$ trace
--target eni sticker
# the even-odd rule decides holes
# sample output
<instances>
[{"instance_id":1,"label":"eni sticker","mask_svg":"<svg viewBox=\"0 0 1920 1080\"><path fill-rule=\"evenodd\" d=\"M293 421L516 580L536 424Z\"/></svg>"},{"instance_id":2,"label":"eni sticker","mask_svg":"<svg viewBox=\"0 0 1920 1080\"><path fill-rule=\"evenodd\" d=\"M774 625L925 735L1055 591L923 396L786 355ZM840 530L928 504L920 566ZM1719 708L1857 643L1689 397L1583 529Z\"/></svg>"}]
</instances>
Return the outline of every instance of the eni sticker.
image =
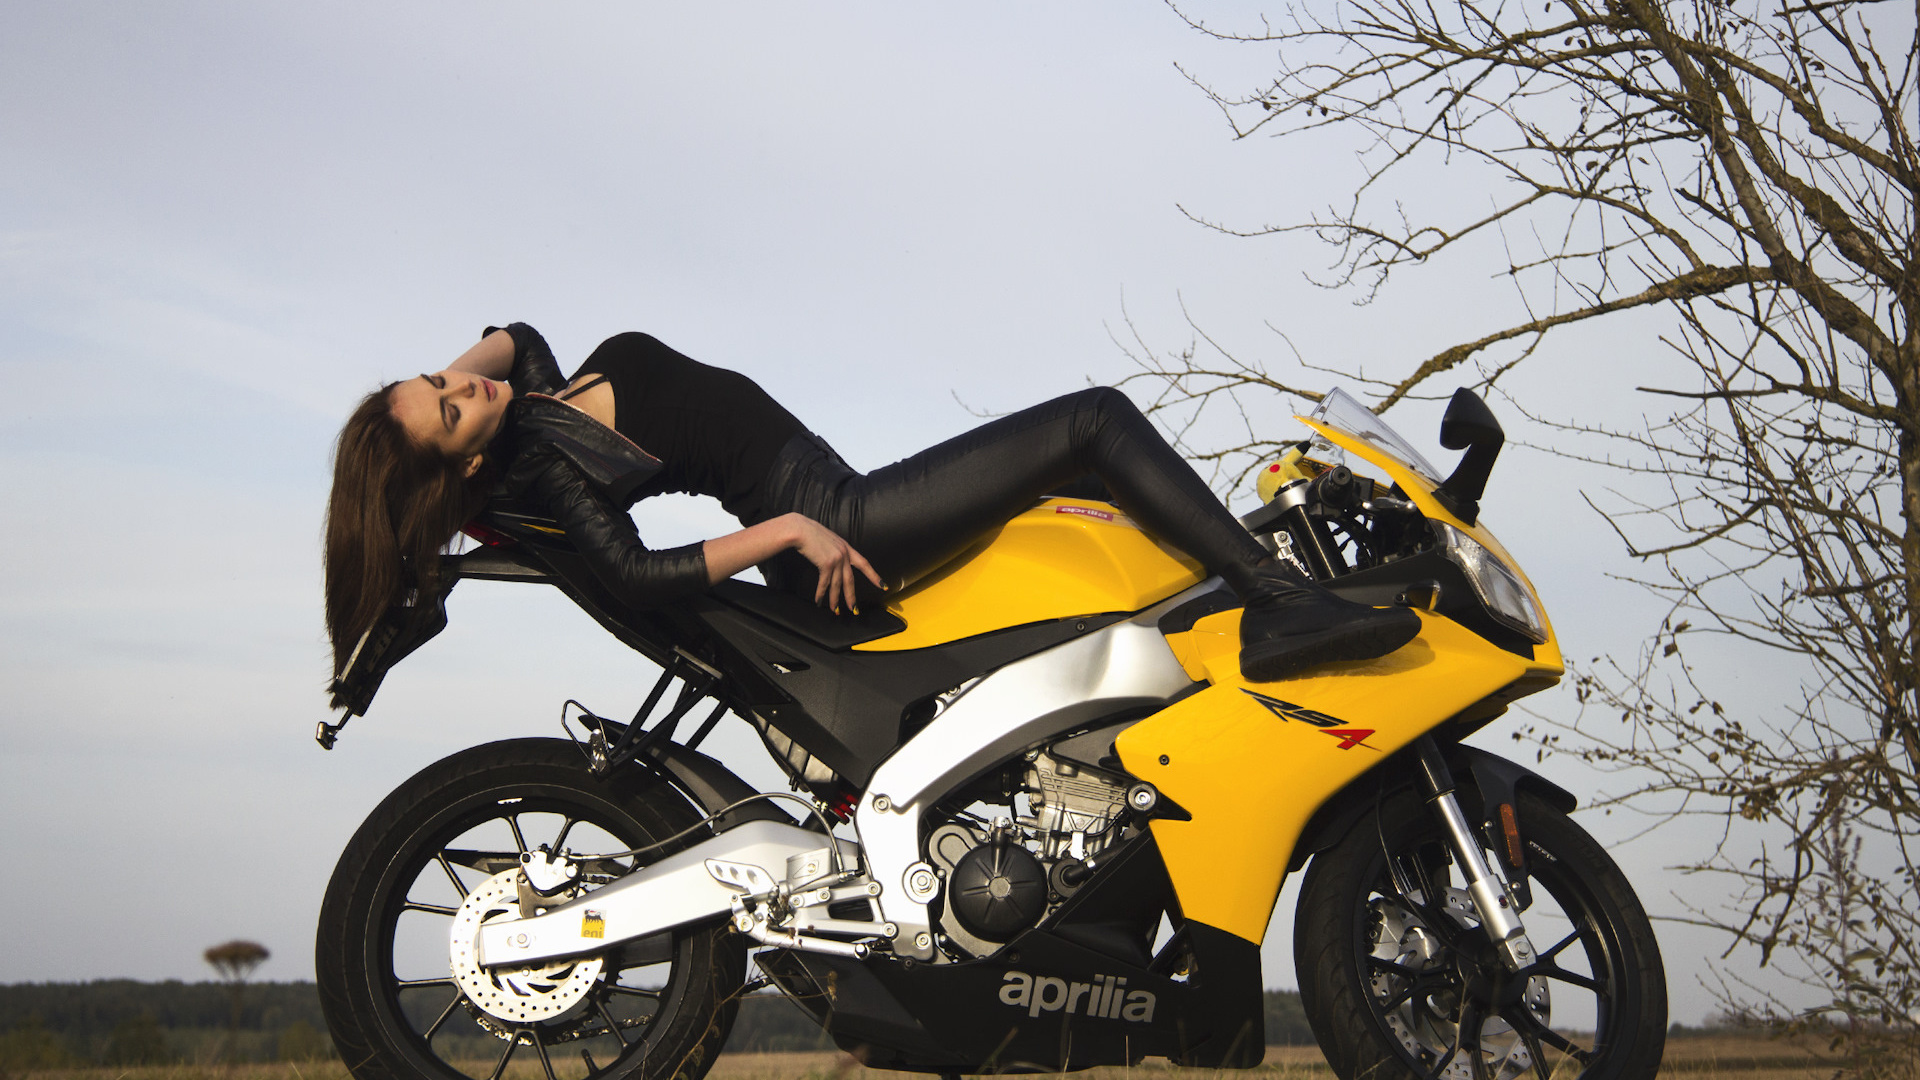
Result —
<instances>
[{"instance_id":1,"label":"eni sticker","mask_svg":"<svg viewBox=\"0 0 1920 1080\"><path fill-rule=\"evenodd\" d=\"M584 912L580 934L581 938L604 939L605 935L605 922L603 916L597 911L590 909Z\"/></svg>"}]
</instances>

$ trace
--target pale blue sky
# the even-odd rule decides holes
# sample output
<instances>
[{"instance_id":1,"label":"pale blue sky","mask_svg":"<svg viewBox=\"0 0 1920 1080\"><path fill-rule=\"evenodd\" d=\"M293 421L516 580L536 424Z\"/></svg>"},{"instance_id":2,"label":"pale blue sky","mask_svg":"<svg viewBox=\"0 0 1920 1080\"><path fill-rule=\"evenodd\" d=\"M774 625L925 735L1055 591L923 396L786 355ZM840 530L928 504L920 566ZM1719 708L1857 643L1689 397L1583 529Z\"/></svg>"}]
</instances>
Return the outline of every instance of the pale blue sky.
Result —
<instances>
[{"instance_id":1,"label":"pale blue sky","mask_svg":"<svg viewBox=\"0 0 1920 1080\"><path fill-rule=\"evenodd\" d=\"M1155 345L1185 343L1181 306L1244 356L1290 365L1278 328L1313 362L1398 371L1513 311L1502 288L1472 274L1417 279L1363 310L1302 280L1329 257L1305 241L1237 241L1191 225L1174 206L1255 225L1324 204L1354 172L1338 134L1307 143L1234 142L1175 61L1231 86L1257 77L1270 53L1208 44L1146 0L944 5L61 4L14 1L0 16L0 372L14 391L0 399L0 525L8 536L0 579L0 813L11 841L17 933L0 955L0 980L203 977L202 948L237 935L275 951L262 977L309 979L313 917L336 852L381 794L435 758L484 739L555 732L559 703L571 695L609 713L631 708L652 677L643 663L546 590L469 582L452 597L453 628L400 668L331 755L309 740L325 709L317 543L332 437L353 400L383 380L443 366L488 322L531 321L570 365L608 334L642 328L697 357L750 373L861 468L880 465L975 422L959 404L1009 409L1127 371L1111 339L1128 313ZM1603 574L1621 561L1558 465L1514 451L1495 478L1487 516L1541 585L1564 638L1582 654L1631 646L1647 606ZM1515 389L1545 407L1578 407L1656 347L1646 319L1562 344L1556 367ZM664 500L641 509L643 536L678 543L730 527L716 507ZM1666 929L1676 1017L1694 1021L1711 1005L1695 984L1712 942ZM1642 843L1622 851L1654 910L1674 911L1673 850ZM721 742L751 778L774 775L737 723ZM1268 984L1293 986L1285 912L1268 953ZM1392 416L1416 440L1432 440L1433 410L1417 405ZM1476 199L1470 178L1436 176L1433 193ZM495 659L510 641L525 667L504 672Z\"/></svg>"}]
</instances>

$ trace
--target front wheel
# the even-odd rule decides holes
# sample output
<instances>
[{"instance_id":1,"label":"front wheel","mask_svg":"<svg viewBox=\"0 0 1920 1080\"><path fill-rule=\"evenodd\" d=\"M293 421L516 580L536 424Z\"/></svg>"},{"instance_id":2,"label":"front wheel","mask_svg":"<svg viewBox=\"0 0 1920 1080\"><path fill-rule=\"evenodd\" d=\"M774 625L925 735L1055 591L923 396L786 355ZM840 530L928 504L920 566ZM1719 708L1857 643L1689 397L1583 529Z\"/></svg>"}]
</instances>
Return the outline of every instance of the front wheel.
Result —
<instances>
[{"instance_id":1,"label":"front wheel","mask_svg":"<svg viewBox=\"0 0 1920 1080\"><path fill-rule=\"evenodd\" d=\"M1296 963L1304 1010L1331 1067L1342 1080L1515 1080L1578 1076L1590 1080L1639 1080L1655 1076L1665 1047L1666 1003L1664 971L1651 925L1627 881L1602 847L1561 812L1523 793L1515 806L1525 841L1530 900L1521 914L1539 958L1521 972L1508 974L1479 924L1434 812L1410 791L1390 797L1331 848L1315 856L1304 883L1296 920ZM1472 791L1459 793L1470 818L1478 807Z\"/></svg>"},{"instance_id":2,"label":"front wheel","mask_svg":"<svg viewBox=\"0 0 1920 1080\"><path fill-rule=\"evenodd\" d=\"M479 924L521 912L520 855L544 845L581 856L632 850L665 839L699 819L670 788L642 776L594 778L576 747L555 739L522 739L471 748L426 768L389 796L360 828L343 853L326 893L317 937L316 971L324 1014L344 1062L358 1080L499 1080L517 1059L516 1075L593 1080L698 1080L710 1067L730 1028L744 976L745 948L724 926L696 928L618 946L599 955L519 968L479 968L469 947ZM634 858L588 860L587 885L604 884L636 868Z\"/></svg>"}]
</instances>

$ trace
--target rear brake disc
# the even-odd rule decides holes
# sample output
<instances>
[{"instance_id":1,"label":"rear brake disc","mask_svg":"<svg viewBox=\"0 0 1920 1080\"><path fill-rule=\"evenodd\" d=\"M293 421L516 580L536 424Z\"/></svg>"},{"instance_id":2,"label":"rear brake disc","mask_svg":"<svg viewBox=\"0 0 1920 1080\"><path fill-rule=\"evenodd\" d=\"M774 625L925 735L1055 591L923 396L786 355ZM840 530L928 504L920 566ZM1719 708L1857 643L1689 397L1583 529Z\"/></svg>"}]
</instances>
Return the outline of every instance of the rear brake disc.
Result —
<instances>
[{"instance_id":1,"label":"rear brake disc","mask_svg":"<svg viewBox=\"0 0 1920 1080\"><path fill-rule=\"evenodd\" d=\"M454 916L450 932L450 972L484 1026L506 1038L515 1026L561 1018L583 1008L603 971L604 961L599 957L578 957L540 964L483 968L477 963L475 943L481 924L519 917L519 867L493 876L470 892ZM556 905L571 897L570 893L552 898Z\"/></svg>"}]
</instances>

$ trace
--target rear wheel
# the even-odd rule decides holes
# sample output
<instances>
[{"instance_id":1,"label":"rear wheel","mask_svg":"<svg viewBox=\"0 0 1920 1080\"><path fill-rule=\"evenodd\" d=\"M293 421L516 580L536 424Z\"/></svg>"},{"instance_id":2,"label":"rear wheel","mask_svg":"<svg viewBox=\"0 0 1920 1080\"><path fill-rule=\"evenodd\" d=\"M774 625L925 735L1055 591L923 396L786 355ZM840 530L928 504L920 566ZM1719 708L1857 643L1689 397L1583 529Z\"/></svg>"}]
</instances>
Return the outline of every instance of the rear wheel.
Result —
<instances>
[{"instance_id":1,"label":"rear wheel","mask_svg":"<svg viewBox=\"0 0 1920 1080\"><path fill-rule=\"evenodd\" d=\"M1505 972L1479 922L1433 812L1411 792L1391 797L1309 867L1296 918L1297 972L1307 1018L1334 1071L1344 1080L1418 1077L1424 1080L1514 1080L1582 1077L1597 1080L1653 1078L1662 1058L1666 1021L1665 975L1652 929L1630 886L1601 846L1561 812L1522 794L1515 809L1526 844L1530 898L1521 913L1539 959L1518 973ZM1462 806L1474 817L1474 793L1461 791Z\"/></svg>"},{"instance_id":2,"label":"rear wheel","mask_svg":"<svg viewBox=\"0 0 1920 1080\"><path fill-rule=\"evenodd\" d=\"M479 924L519 912L519 855L544 845L582 855L633 849L667 837L699 820L676 792L643 776L593 778L575 746L559 740L527 739L479 746L430 766L391 794L362 825L342 856L326 894L317 940L316 967L323 1008L343 1060L359 1080L499 1080L516 1061L546 1080L698 1080L711 1066L731 1026L744 976L745 946L722 926L691 929L610 949L602 955L516 969L480 969L466 948ZM635 868L636 859L589 861L587 882L601 885Z\"/></svg>"}]
</instances>

